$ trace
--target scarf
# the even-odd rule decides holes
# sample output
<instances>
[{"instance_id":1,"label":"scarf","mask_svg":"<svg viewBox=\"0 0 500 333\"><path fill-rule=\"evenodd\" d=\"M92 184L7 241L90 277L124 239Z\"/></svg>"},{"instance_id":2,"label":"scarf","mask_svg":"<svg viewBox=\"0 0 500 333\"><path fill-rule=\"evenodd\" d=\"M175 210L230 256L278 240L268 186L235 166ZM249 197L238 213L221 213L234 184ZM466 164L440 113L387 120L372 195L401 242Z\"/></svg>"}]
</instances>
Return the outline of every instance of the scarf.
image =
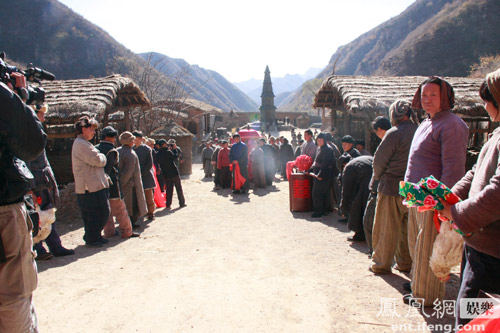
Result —
<instances>
[{"instance_id":1,"label":"scarf","mask_svg":"<svg viewBox=\"0 0 500 333\"><path fill-rule=\"evenodd\" d=\"M488 74L486 77L487 84L490 91L498 105L500 105L500 69L499 69L494 72Z\"/></svg>"},{"instance_id":2,"label":"scarf","mask_svg":"<svg viewBox=\"0 0 500 333\"><path fill-rule=\"evenodd\" d=\"M421 102L421 92L423 85L431 83L430 80L435 80L440 82L433 83L440 85L441 105L441 111L451 110L454 106L454 99L455 99L453 87L445 80L439 77L433 76L423 82L425 83L420 84L417 91L414 96L411 106L417 109L423 109Z\"/></svg>"}]
</instances>

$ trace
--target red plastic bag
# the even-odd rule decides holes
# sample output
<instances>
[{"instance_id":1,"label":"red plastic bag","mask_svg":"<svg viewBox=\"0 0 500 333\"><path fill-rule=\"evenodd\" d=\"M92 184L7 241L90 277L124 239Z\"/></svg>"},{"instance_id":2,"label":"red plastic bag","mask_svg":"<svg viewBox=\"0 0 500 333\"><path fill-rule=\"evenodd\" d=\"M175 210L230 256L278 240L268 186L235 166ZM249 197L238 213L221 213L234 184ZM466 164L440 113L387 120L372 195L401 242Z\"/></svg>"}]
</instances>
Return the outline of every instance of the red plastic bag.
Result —
<instances>
[{"instance_id":1,"label":"red plastic bag","mask_svg":"<svg viewBox=\"0 0 500 333\"><path fill-rule=\"evenodd\" d=\"M307 155L301 155L297 157L295 161L295 166L301 171L305 171L309 170L313 163L313 161L311 157Z\"/></svg>"}]
</instances>

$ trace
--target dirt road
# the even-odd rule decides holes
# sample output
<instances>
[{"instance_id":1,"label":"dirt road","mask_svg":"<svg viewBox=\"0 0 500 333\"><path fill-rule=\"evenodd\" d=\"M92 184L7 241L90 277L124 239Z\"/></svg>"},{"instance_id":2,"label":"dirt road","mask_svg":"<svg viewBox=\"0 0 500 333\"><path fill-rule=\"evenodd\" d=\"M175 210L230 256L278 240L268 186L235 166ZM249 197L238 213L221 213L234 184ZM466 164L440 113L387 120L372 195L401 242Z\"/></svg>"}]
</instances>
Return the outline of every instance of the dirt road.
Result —
<instances>
[{"instance_id":1,"label":"dirt road","mask_svg":"<svg viewBox=\"0 0 500 333\"><path fill-rule=\"evenodd\" d=\"M345 239L350 235L345 224L337 222L337 213L316 220L310 217L311 213L290 213L287 182L278 182L272 188L252 190L246 195L233 195L230 190L212 191L212 180L204 180L200 165L193 165L193 175L183 180L187 207L180 209L175 197L172 211L159 210L155 221L143 225L141 238L126 240L115 237L102 250L83 247L81 221L57 221L64 245L76 249L76 255L39 263L39 285L34 297L41 332L235 332L394 332L416 331L423 332L428 330L427 324L450 324L453 320L448 314L442 319L430 309L426 309L430 318L409 310L401 301L402 285L408 278L404 275L375 276L367 270L370 262L366 254L367 248L364 243L350 243ZM456 274L448 284L447 299L456 299L457 279ZM442 332L431 326L429 331Z\"/></svg>"}]
</instances>

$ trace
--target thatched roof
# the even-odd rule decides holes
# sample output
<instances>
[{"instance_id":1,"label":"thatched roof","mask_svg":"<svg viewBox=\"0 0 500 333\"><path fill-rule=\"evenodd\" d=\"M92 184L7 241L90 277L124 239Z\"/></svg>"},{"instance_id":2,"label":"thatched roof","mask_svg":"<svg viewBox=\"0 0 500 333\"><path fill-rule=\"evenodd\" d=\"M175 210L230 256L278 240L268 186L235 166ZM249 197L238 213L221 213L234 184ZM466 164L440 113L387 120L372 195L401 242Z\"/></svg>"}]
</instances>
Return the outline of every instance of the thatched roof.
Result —
<instances>
[{"instance_id":1,"label":"thatched roof","mask_svg":"<svg viewBox=\"0 0 500 333\"><path fill-rule=\"evenodd\" d=\"M224 113L221 109L211 105L195 99L188 98L184 99L172 101L167 100L158 102L158 105L163 105L169 108L174 110L178 110L182 112L188 112L191 110L198 110L204 113L217 114Z\"/></svg>"},{"instance_id":2,"label":"thatched roof","mask_svg":"<svg viewBox=\"0 0 500 333\"><path fill-rule=\"evenodd\" d=\"M180 126L174 123L170 123L151 132L150 137L156 138L167 137L184 137L188 136L193 137L193 134L183 127Z\"/></svg>"},{"instance_id":3,"label":"thatched roof","mask_svg":"<svg viewBox=\"0 0 500 333\"><path fill-rule=\"evenodd\" d=\"M122 110L135 107L150 107L150 102L138 86L132 79L116 75L112 75L107 77L90 79L72 80L44 81L43 86L46 92L45 100L49 105L49 110L46 116L48 123L73 123L78 118L83 115L96 116L99 120L107 112Z\"/></svg>"},{"instance_id":4,"label":"thatched roof","mask_svg":"<svg viewBox=\"0 0 500 333\"><path fill-rule=\"evenodd\" d=\"M380 114L387 113L390 105L397 99L403 99L411 102L412 99L420 83L428 77L418 76L388 77L364 76L330 76L325 80L315 96L313 107L318 108L324 107L332 109L345 110L354 115L367 112ZM454 111L460 114L470 116L488 116L483 106L484 103L479 96L479 88L483 79L456 77L446 77L445 79L453 85L455 93L455 106Z\"/></svg>"}]
</instances>

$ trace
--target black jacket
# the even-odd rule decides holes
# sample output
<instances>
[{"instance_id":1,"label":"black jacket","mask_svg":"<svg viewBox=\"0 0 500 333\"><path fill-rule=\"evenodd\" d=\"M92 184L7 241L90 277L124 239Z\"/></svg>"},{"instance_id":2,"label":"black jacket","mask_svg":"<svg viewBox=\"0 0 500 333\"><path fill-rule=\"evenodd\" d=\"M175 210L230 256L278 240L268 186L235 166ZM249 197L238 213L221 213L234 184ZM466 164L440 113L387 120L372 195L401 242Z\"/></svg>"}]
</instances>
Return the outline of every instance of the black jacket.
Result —
<instances>
[{"instance_id":1,"label":"black jacket","mask_svg":"<svg viewBox=\"0 0 500 333\"><path fill-rule=\"evenodd\" d=\"M104 170L108 175L111 179L112 183L109 188L109 194L110 199L123 198L120 187L119 180L119 172L118 167L119 159L118 152L112 142L102 141L95 147L103 154L106 155L107 161Z\"/></svg>"},{"instance_id":2,"label":"black jacket","mask_svg":"<svg viewBox=\"0 0 500 333\"><path fill-rule=\"evenodd\" d=\"M30 161L36 159L42 152L46 144L47 136L43 130L43 126L32 109L24 104L20 98L15 94L4 84L0 82L0 205L6 205L21 201L24 195L29 191L31 186L25 177L21 176L23 172L29 177L33 177L23 161Z\"/></svg>"},{"instance_id":3,"label":"black jacket","mask_svg":"<svg viewBox=\"0 0 500 333\"><path fill-rule=\"evenodd\" d=\"M176 162L178 159L178 152L176 149L170 150L165 147L161 147L157 154L157 160L161 168L163 177L167 179L170 179L180 175Z\"/></svg>"},{"instance_id":4,"label":"black jacket","mask_svg":"<svg viewBox=\"0 0 500 333\"><path fill-rule=\"evenodd\" d=\"M325 180L331 179L336 173L335 157L332 148L325 144L324 146L318 147L315 159L312 168L313 173L319 177Z\"/></svg>"}]
</instances>

